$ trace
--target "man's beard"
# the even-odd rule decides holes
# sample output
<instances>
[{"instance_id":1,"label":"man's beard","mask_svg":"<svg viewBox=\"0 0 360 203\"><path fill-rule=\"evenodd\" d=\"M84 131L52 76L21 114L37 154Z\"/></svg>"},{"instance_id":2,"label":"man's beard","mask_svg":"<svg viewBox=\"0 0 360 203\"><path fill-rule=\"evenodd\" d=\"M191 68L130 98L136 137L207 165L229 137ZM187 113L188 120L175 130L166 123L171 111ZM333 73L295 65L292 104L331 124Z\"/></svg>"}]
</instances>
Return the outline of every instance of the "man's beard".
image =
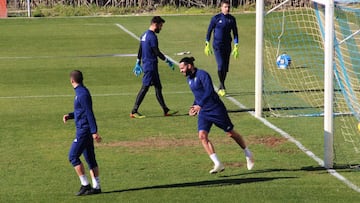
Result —
<instances>
[{"instance_id":1,"label":"man's beard","mask_svg":"<svg viewBox=\"0 0 360 203\"><path fill-rule=\"evenodd\" d=\"M191 76L192 75L192 71L191 70L187 70L186 72L186 76Z\"/></svg>"},{"instance_id":2,"label":"man's beard","mask_svg":"<svg viewBox=\"0 0 360 203\"><path fill-rule=\"evenodd\" d=\"M158 28L156 28L155 31L155 33L160 33L160 29Z\"/></svg>"}]
</instances>

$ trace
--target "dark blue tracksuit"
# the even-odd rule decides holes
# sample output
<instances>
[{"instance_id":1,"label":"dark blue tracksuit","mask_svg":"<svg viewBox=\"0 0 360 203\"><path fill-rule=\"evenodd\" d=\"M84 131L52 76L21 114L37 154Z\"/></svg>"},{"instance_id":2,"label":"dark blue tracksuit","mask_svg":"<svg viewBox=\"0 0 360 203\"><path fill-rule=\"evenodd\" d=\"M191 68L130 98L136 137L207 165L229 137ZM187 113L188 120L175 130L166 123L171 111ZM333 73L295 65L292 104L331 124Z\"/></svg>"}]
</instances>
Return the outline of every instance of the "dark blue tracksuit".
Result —
<instances>
[{"instance_id":1,"label":"dark blue tracksuit","mask_svg":"<svg viewBox=\"0 0 360 203\"><path fill-rule=\"evenodd\" d=\"M210 75L205 71L200 69L196 69L195 73L187 77L188 84L193 93L195 98L194 105L200 105L201 109L198 115L198 131L204 130L209 133L212 125L214 124L218 127L222 129L226 132L230 132L234 127L229 117L225 106L217 94L214 90L212 81Z\"/></svg>"},{"instance_id":2,"label":"dark blue tracksuit","mask_svg":"<svg viewBox=\"0 0 360 203\"><path fill-rule=\"evenodd\" d=\"M142 81L142 87L138 94L133 108L132 113L136 113L149 89L150 85L155 87L156 97L163 110L166 114L169 110L165 103L162 92L162 87L158 70L158 56L162 60L166 59L165 55L159 50L158 43L158 39L154 31L148 29L140 38L140 45L138 53L138 60L141 60L143 64L144 75Z\"/></svg>"},{"instance_id":3,"label":"dark blue tracksuit","mask_svg":"<svg viewBox=\"0 0 360 203\"><path fill-rule=\"evenodd\" d=\"M231 51L231 42L232 40L231 33L232 30L234 38L234 44L238 43L238 32L237 27L236 20L231 14L224 15L223 12L212 17L208 29L206 37L206 41L210 41L212 32L214 32L214 37L213 44L214 52L218 66L218 71L223 71L228 72L229 68L229 62Z\"/></svg>"},{"instance_id":4,"label":"dark blue tracksuit","mask_svg":"<svg viewBox=\"0 0 360 203\"><path fill-rule=\"evenodd\" d=\"M141 60L143 64L144 75L142 80L144 86L149 86L153 85L156 87L160 87L161 89L161 84L159 75L158 70L158 39L156 35L153 31L149 30L148 30L140 37L140 41L141 55L138 56ZM163 56L159 56L164 60L165 58L166 57L161 54Z\"/></svg>"},{"instance_id":5,"label":"dark blue tracksuit","mask_svg":"<svg viewBox=\"0 0 360 203\"><path fill-rule=\"evenodd\" d=\"M69 118L74 118L76 127L76 137L73 142L69 154L69 159L72 165L76 166L82 163L79 158L82 153L90 169L92 169L98 166L95 157L94 147L92 134L97 133L97 126L92 107L92 101L90 93L88 89L84 85L80 85L75 88L74 111L75 112L69 113Z\"/></svg>"}]
</instances>

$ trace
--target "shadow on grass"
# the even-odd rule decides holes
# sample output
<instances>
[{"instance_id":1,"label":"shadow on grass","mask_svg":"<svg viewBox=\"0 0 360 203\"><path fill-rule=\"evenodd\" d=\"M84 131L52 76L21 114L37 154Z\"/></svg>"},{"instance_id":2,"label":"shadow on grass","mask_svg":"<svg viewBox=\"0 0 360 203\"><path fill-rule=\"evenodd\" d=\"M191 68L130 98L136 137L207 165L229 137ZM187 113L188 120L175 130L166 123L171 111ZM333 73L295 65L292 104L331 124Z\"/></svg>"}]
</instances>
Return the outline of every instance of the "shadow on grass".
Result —
<instances>
[{"instance_id":1,"label":"shadow on grass","mask_svg":"<svg viewBox=\"0 0 360 203\"><path fill-rule=\"evenodd\" d=\"M232 177L240 176L254 174L268 173L277 172L289 172L306 171L311 172L318 171L322 171L325 173L327 173L326 169L320 166L307 166L297 169L288 169L280 168L272 169L254 170L247 173L241 173L232 175L228 175L220 176L225 178Z\"/></svg>"},{"instance_id":2,"label":"shadow on grass","mask_svg":"<svg viewBox=\"0 0 360 203\"><path fill-rule=\"evenodd\" d=\"M117 193L146 190L159 189L181 188L190 187L212 187L221 186L236 185L249 183L262 182L271 181L279 179L289 179L298 178L296 177L262 177L258 178L245 178L229 179L213 180L194 182L181 183L171 184L159 185L142 187L125 189L121 190L117 190L105 192L102 194Z\"/></svg>"},{"instance_id":3,"label":"shadow on grass","mask_svg":"<svg viewBox=\"0 0 360 203\"><path fill-rule=\"evenodd\" d=\"M146 118L163 118L165 119L173 117L179 117L190 116L186 113L177 113L177 114L170 116L166 116L159 114L161 115L152 115L148 116L147 114Z\"/></svg>"}]
</instances>

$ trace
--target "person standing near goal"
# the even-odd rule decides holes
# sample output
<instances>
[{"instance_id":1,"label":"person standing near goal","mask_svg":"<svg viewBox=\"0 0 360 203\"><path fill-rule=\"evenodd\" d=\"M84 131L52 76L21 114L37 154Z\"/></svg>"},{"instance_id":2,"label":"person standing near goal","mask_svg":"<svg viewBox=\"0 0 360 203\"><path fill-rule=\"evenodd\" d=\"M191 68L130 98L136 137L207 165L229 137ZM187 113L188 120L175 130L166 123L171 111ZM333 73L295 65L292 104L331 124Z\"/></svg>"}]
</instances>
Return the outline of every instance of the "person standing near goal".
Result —
<instances>
[{"instance_id":1,"label":"person standing near goal","mask_svg":"<svg viewBox=\"0 0 360 203\"><path fill-rule=\"evenodd\" d=\"M130 118L145 118L145 116L139 113L138 110L146 94L151 86L155 86L156 97L163 110L165 116L171 116L177 113L177 111L171 111L166 105L163 96L162 91L162 87L158 70L158 57L167 63L171 70L175 69L173 62L166 58L163 53L159 50L158 45L158 41L156 33L160 33L162 27L165 22L166 21L159 16L152 17L150 28L141 36L140 41L140 46L138 52L138 56L136 64L133 70L134 74L138 77L144 71L144 75L142 81L142 86L138 94L133 108L130 114ZM141 61L143 64L143 69L141 66Z\"/></svg>"},{"instance_id":2,"label":"person standing near goal","mask_svg":"<svg viewBox=\"0 0 360 203\"><path fill-rule=\"evenodd\" d=\"M187 77L187 81L194 95L195 100L189 111L189 116L194 116L198 115L198 135L206 152L207 152L214 164L214 168L208 172L212 174L222 172L225 168L218 158L215 152L214 146L208 138L208 135L213 124L224 130L226 134L234 140L244 151L247 163L247 169L250 170L254 167L254 160L252 154L246 145L244 140L241 135L234 130L234 126L229 118L226 107L214 90L212 81L210 76L206 71L196 68L194 65L195 58L191 57L184 57L179 63L180 72Z\"/></svg>"},{"instance_id":3,"label":"person standing near goal","mask_svg":"<svg viewBox=\"0 0 360 203\"><path fill-rule=\"evenodd\" d=\"M94 144L94 140L97 142L101 142L101 138L97 131L98 131L95 117L93 112L92 105L92 101L91 96L88 89L83 85L83 77L82 72L78 70L75 70L70 73L70 81L75 91L74 112L67 114L63 116L63 122L66 123L70 119L75 119L76 131L76 136L71 146L69 154L69 160L73 166L76 172L79 177L81 183L81 187L76 196L97 194L101 193L98 164L95 157ZM92 188L85 174L84 166L80 159L82 153L90 169L90 173L92 180L93 186Z\"/></svg>"},{"instance_id":4,"label":"person standing near goal","mask_svg":"<svg viewBox=\"0 0 360 203\"><path fill-rule=\"evenodd\" d=\"M204 52L208 56L212 54L210 46L211 35L213 31L213 45L214 53L218 67L218 75L220 83L218 92L219 96L225 96L226 94L225 82L229 68L230 54L234 56L235 59L237 59L239 55L238 44L238 31L235 17L230 14L230 2L227 0L223 0L221 3L221 13L216 15L212 17L207 32ZM231 41L232 43L231 31L233 32L234 40L234 48L231 53Z\"/></svg>"}]
</instances>

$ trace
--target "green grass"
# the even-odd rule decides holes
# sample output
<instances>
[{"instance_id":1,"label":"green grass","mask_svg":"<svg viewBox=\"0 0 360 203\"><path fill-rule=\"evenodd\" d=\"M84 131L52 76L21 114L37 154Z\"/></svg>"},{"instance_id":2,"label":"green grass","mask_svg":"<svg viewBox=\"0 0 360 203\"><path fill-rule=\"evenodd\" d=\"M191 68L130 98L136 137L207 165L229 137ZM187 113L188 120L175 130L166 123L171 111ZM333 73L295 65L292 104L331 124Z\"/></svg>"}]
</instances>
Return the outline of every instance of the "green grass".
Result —
<instances>
[{"instance_id":1,"label":"green grass","mask_svg":"<svg viewBox=\"0 0 360 203\"><path fill-rule=\"evenodd\" d=\"M149 17L119 17L115 18L29 19L12 19L0 21L1 30L0 34L1 42L0 57L14 57L31 56L35 58L0 58L0 108L1 119L0 166L0 202L227 202L357 202L358 194L324 171L319 169L316 163L293 145L246 113L230 113L237 130L244 135L255 155L256 161L255 171L246 171L242 151L217 128L213 128L210 136L214 142L218 155L227 166L226 172L216 175L209 175L208 170L213 166L197 140L196 118L185 116L161 117L161 110L151 89L140 110L149 117L142 120L130 120L128 115L141 84L141 78L136 78L131 71L135 61L135 57L75 57L92 55L137 53L138 42L113 24L120 23L138 36L148 27ZM67 159L68 150L74 136L74 123L61 124L62 115L72 110L73 92L67 74L73 69L81 69L85 75L85 83L93 94L94 109L103 143L96 146L97 158L100 166L102 186L104 194L80 198L73 195L79 188L79 181ZM190 50L195 57L197 66L205 69L211 73L213 80L217 82L215 61L213 57L206 58L203 53L204 37L210 16L179 16L166 18L166 23L159 37L161 51L179 60L173 53ZM241 56L239 60L231 60L231 73L227 81L230 94L247 106L253 108L254 92L254 52L255 14L236 15L239 24ZM322 157L322 122L320 118L276 119L269 119L290 133L316 154ZM160 61L160 69L166 102L170 108L178 109L181 115L185 115L193 99L183 76L177 71L171 71ZM355 182L359 182L358 173L345 169L339 172ZM25 98L3 98L14 96L31 96L36 95L64 95L59 97ZM235 105L224 99L229 110L240 110ZM271 145L265 140L279 140L279 144ZM109 96L101 96L101 94L114 94ZM38 58L46 55L50 58Z\"/></svg>"}]
</instances>

